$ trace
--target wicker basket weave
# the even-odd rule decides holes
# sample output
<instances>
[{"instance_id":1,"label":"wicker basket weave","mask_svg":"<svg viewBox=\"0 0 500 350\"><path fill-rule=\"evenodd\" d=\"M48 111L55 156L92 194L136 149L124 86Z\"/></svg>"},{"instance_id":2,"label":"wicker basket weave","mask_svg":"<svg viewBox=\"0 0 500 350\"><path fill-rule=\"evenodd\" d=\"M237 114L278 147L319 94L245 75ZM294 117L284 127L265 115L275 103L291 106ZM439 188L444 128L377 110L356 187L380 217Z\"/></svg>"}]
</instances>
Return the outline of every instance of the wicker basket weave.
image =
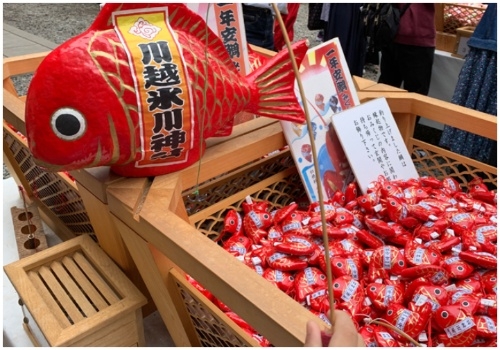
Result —
<instances>
[{"instance_id":1,"label":"wicker basket weave","mask_svg":"<svg viewBox=\"0 0 500 350\"><path fill-rule=\"evenodd\" d=\"M63 173L50 173L43 170L36 165L26 143L26 140L4 122L3 134L4 144L4 153L9 153L8 158L16 160L14 166L18 168L22 174L23 182L27 184L28 188L26 188L38 202L42 209L49 212L60 220L61 224L66 228L68 232L67 236L73 235L78 236L82 234L89 234L95 239L93 228L88 216L83 202L71 178Z\"/></svg>"}]
</instances>

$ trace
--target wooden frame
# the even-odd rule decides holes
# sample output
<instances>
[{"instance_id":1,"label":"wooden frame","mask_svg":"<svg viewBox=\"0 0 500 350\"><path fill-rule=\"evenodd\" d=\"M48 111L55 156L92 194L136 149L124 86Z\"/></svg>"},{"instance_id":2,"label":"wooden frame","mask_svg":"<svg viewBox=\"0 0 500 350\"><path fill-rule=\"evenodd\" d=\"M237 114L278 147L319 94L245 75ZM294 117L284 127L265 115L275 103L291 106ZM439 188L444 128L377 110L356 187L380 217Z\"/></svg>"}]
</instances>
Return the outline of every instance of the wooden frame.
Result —
<instances>
[{"instance_id":1,"label":"wooden frame","mask_svg":"<svg viewBox=\"0 0 500 350\"><path fill-rule=\"evenodd\" d=\"M154 290L164 298L169 292L167 286L170 282L170 269L161 264L164 271L156 270L152 263L142 264L149 245L153 245L158 253L166 257L208 289L276 346L302 346L305 338L305 321L316 318L290 298L286 297L245 266L234 262L234 258L196 230L189 221L181 197L183 192L193 186L192 174L200 172L199 183L238 167L271 151L285 146L281 131L275 125L260 118L237 128L236 134L208 148L200 166L196 165L177 173L157 177L149 184L146 180L132 179L108 186L108 201L113 218L136 262L142 275L153 280L146 282L150 291ZM356 79L358 85L366 84L369 88L358 92L362 101L383 96L387 99L405 141L410 150L414 147L429 147L437 152L441 150L413 138L414 124L417 115L456 127L466 125L469 131L496 140L496 117L423 96L399 91L385 92L392 89L382 85L376 86ZM472 164L487 172L494 174L492 181L496 187L496 168L481 164L465 157L455 155L460 164ZM171 334L175 332L174 325L169 321L176 306L173 299L167 310L159 310ZM225 207L228 202L222 201L215 204L214 211ZM224 166L227 155L233 155L229 166ZM249 188L238 195L243 196L253 192L253 188ZM268 183L264 181L254 186L266 187ZM167 308L167 301L163 300L162 305ZM255 149L255 144L259 144L261 148ZM270 182L277 181L272 177ZM178 324L185 322L179 319ZM218 164L217 169L212 164Z\"/></svg>"},{"instance_id":2,"label":"wooden frame","mask_svg":"<svg viewBox=\"0 0 500 350\"><path fill-rule=\"evenodd\" d=\"M4 270L50 346L145 346L141 307L147 300L88 235L82 235L5 266Z\"/></svg>"},{"instance_id":3,"label":"wooden frame","mask_svg":"<svg viewBox=\"0 0 500 350\"><path fill-rule=\"evenodd\" d=\"M242 264L238 263L193 226L194 218L188 214L182 197L198 183L224 181L251 163L256 164L267 154L284 148L286 144L279 122L264 118L257 118L235 127L233 134L228 137L208 140L207 150L201 162L179 172L149 179L145 178L122 178L113 174L105 167L72 172L89 213L101 247L127 274L140 289L149 291L150 305L156 306L176 346L198 346L200 341L191 321L180 305L178 290L172 289L184 272L189 274L227 305L276 346L302 346L305 338L305 322L310 319L321 322L318 318ZM380 97L386 98L410 153L416 147L424 147L451 157L452 153L433 147L413 138L416 115L448 125L460 128L496 140L497 120L493 116L420 95L407 93L399 89L354 77L361 102ZM13 94L11 81L4 81L4 119L20 130L24 130L24 117L23 98ZM10 60L11 65L3 70L9 74L33 71L44 54ZM455 154L455 159L461 164L467 164L493 175L489 180L496 186L496 169ZM265 180L239 192L238 196L244 196L286 176L280 172ZM224 320L240 341L255 345L238 327ZM218 308L198 294L198 299L209 313L218 314ZM229 200L214 202L211 211L223 210Z\"/></svg>"}]
</instances>

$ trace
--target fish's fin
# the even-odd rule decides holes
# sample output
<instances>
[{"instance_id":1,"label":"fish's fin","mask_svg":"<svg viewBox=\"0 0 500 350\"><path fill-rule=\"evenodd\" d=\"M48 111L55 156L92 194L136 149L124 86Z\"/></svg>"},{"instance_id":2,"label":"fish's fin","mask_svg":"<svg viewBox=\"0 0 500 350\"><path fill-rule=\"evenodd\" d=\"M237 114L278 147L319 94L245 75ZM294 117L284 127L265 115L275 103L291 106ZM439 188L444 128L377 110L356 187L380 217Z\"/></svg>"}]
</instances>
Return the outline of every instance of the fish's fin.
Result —
<instances>
[{"instance_id":1,"label":"fish's fin","mask_svg":"<svg viewBox=\"0 0 500 350\"><path fill-rule=\"evenodd\" d=\"M287 49L283 49L277 54L263 65L248 75L247 77L252 85L253 94L251 103L249 105L249 112L262 116L295 122L296 123L305 123L305 114L297 99L294 91L295 77L293 65ZM292 45L292 49L298 66L300 65L308 49L307 40L302 40Z\"/></svg>"},{"instance_id":2,"label":"fish's fin","mask_svg":"<svg viewBox=\"0 0 500 350\"><path fill-rule=\"evenodd\" d=\"M210 49L210 54L223 64L229 69L237 71L224 43L222 41L210 28L202 17L190 9L186 6L176 6L175 8L169 9L169 18L170 24L176 31L180 30L192 36L191 40L195 42L198 41L202 45Z\"/></svg>"},{"instance_id":3,"label":"fish's fin","mask_svg":"<svg viewBox=\"0 0 500 350\"><path fill-rule=\"evenodd\" d=\"M104 30L113 28L112 17L113 12L143 8L149 8L164 7L168 8L168 20L170 24L175 31L182 31L187 35L192 36L191 40L195 41L197 40L203 45L210 47L211 55L217 57L219 61L226 65L230 69L236 70L226 48L221 40L210 28L202 17L190 9L183 3L106 3L102 8L91 26L90 30Z\"/></svg>"}]
</instances>

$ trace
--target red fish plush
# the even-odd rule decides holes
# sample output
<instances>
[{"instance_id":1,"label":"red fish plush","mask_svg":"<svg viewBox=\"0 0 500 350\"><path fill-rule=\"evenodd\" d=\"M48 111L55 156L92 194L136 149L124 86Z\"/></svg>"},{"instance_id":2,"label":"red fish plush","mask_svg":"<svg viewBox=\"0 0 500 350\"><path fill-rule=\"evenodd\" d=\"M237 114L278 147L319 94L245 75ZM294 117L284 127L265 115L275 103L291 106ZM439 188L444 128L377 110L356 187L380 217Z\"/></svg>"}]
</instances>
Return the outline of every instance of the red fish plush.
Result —
<instances>
[{"instance_id":1,"label":"red fish plush","mask_svg":"<svg viewBox=\"0 0 500 350\"><path fill-rule=\"evenodd\" d=\"M404 298L404 287L400 285L387 285L380 283L370 283L366 289L366 293L372 303L374 307L381 311L385 311L390 303L403 304Z\"/></svg>"},{"instance_id":2,"label":"red fish plush","mask_svg":"<svg viewBox=\"0 0 500 350\"><path fill-rule=\"evenodd\" d=\"M183 169L200 159L204 152L206 138L217 136L228 136L232 131L234 117L237 113L245 111L253 114L301 123L305 121L304 113L295 96L293 64L286 49L282 51L246 77L242 77L232 62L224 44L208 27L201 17L182 4L164 3L106 3L89 29L64 43L47 55L34 74L27 94L25 116L29 147L38 165L49 171L65 171L107 165L118 175L137 177L162 175ZM293 44L293 51L299 65L307 50L306 40Z\"/></svg>"},{"instance_id":3,"label":"red fish plush","mask_svg":"<svg viewBox=\"0 0 500 350\"><path fill-rule=\"evenodd\" d=\"M411 337L416 339L426 326L429 320L432 308L428 303L419 306L417 310L411 310L399 304L394 303L389 306L382 318ZM388 331L396 339L400 341L405 339L397 332L391 329Z\"/></svg>"},{"instance_id":4,"label":"red fish plush","mask_svg":"<svg viewBox=\"0 0 500 350\"><path fill-rule=\"evenodd\" d=\"M473 317L472 317L459 307L453 305L451 306L444 306L436 310L436 315L435 319L437 326L443 329L443 333L439 334L438 338L445 347L453 347L460 346L465 347L470 346L475 339L477 334L477 328Z\"/></svg>"}]
</instances>

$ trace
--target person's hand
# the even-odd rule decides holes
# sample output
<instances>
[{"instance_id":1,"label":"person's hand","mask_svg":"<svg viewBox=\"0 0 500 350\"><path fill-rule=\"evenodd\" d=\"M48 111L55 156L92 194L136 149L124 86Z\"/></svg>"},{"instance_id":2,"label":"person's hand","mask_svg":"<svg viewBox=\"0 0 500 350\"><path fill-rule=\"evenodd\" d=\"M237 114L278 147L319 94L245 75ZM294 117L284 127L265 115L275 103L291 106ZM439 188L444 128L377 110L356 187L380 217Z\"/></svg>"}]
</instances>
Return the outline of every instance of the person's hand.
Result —
<instances>
[{"instance_id":1,"label":"person's hand","mask_svg":"<svg viewBox=\"0 0 500 350\"><path fill-rule=\"evenodd\" d=\"M335 310L334 317L335 321L333 329L333 334L328 345L330 347L365 347L364 341L360 334L358 333L354 324L350 316L346 312L339 310ZM307 322L305 347L322 347L322 332L319 325L314 320L310 320Z\"/></svg>"}]
</instances>

